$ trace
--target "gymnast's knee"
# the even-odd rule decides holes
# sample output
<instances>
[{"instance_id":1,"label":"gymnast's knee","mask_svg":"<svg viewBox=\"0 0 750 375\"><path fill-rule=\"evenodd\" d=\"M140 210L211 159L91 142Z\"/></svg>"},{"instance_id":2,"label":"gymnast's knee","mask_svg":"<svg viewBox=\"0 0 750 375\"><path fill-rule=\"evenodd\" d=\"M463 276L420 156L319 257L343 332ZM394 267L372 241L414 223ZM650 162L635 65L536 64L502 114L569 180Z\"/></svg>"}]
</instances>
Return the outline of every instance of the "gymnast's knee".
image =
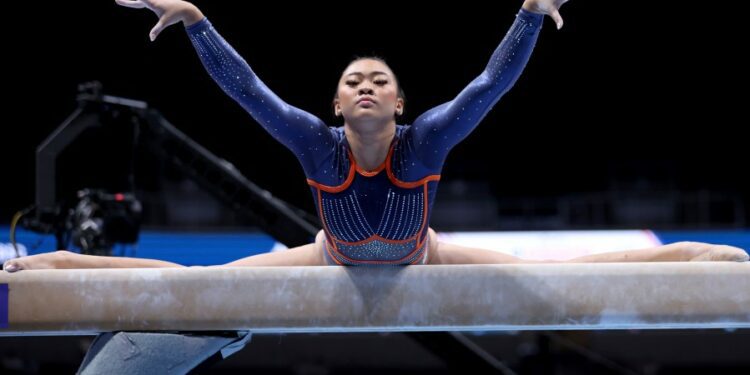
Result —
<instances>
[{"instance_id":1,"label":"gymnast's knee","mask_svg":"<svg viewBox=\"0 0 750 375\"><path fill-rule=\"evenodd\" d=\"M318 243L323 241L325 237L325 233L324 230L320 229L315 238L315 243Z\"/></svg>"}]
</instances>

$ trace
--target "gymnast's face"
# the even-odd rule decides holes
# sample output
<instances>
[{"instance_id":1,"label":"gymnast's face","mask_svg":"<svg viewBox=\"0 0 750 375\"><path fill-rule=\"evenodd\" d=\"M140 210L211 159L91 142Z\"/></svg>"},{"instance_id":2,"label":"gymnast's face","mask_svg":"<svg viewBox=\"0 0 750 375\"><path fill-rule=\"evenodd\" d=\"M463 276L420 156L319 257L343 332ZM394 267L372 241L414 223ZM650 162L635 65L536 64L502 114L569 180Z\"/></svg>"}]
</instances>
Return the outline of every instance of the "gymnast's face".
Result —
<instances>
[{"instance_id":1,"label":"gymnast's face","mask_svg":"<svg viewBox=\"0 0 750 375\"><path fill-rule=\"evenodd\" d=\"M336 116L343 116L346 122L358 119L392 120L403 111L404 100L400 97L398 84L393 73L385 63L372 59L360 59L353 62L346 68L339 81L336 97L334 99L334 109Z\"/></svg>"}]
</instances>

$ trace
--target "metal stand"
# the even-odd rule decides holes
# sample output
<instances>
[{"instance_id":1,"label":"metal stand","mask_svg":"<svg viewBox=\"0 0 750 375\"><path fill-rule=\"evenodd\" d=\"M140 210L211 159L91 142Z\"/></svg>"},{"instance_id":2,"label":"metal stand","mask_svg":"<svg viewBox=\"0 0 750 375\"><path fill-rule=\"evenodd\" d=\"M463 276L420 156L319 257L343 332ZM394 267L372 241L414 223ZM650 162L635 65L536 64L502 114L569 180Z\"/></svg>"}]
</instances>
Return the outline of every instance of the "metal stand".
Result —
<instances>
[{"instance_id":1,"label":"metal stand","mask_svg":"<svg viewBox=\"0 0 750 375\"><path fill-rule=\"evenodd\" d=\"M185 374L207 361L220 360L242 349L251 337L251 333L244 331L239 332L205 333L167 333L121 332L100 334L91 345L78 371L81 375L98 374Z\"/></svg>"}]
</instances>

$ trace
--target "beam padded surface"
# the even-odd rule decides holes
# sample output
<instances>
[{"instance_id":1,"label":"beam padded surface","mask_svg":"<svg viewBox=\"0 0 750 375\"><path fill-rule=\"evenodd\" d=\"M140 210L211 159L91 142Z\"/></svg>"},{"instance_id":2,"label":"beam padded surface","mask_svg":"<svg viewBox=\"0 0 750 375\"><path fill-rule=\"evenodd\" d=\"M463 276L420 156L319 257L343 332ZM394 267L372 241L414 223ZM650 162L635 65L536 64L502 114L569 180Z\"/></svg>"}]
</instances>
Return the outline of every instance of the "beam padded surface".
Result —
<instances>
[{"instance_id":1,"label":"beam padded surface","mask_svg":"<svg viewBox=\"0 0 750 375\"><path fill-rule=\"evenodd\" d=\"M27 270L11 274L0 271L0 284L7 284L7 316L0 318L0 335L37 334L82 334L121 330L158 331L248 330L258 332L448 331L479 330L686 328L733 328L750 327L750 263L714 262L679 263L622 263L511 265L452 265L385 268L344 267L296 267L60 270Z\"/></svg>"}]
</instances>

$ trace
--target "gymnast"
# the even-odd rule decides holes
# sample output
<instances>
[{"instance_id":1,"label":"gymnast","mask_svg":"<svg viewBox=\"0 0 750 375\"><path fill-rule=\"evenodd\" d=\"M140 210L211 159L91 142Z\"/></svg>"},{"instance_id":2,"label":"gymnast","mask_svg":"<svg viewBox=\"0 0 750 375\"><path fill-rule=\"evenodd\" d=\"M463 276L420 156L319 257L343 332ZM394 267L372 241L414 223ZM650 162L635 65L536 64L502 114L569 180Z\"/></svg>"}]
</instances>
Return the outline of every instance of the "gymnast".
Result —
<instances>
[{"instance_id":1,"label":"gymnast","mask_svg":"<svg viewBox=\"0 0 750 375\"><path fill-rule=\"evenodd\" d=\"M317 117L286 103L267 87L245 61L221 36L211 23L194 4L178 0L115 0L118 5L133 8L148 8L160 18L149 34L152 41L168 26L181 22L206 70L222 89L237 102L267 131L296 155L306 175L323 227L313 243L282 251L249 256L217 267L260 266L346 265L488 264L529 263L689 261L748 261L748 253L736 247L694 242L679 242L651 248L602 253L565 260L527 260L491 250L466 247L440 242L428 223L443 164L450 150L468 135L517 80L529 58L541 29L544 15L550 16L559 30L563 22L558 10L567 0L525 0L508 32L492 55L485 69L452 100L422 113L411 125L397 125L396 118L404 112L404 94L396 76L383 59L375 57L354 58L341 74L333 101L334 114L343 120L343 126L330 127ZM27 269L62 268L107 268L184 267L178 264L152 259L93 256L63 250L6 261L4 270L11 272Z\"/></svg>"}]
</instances>

